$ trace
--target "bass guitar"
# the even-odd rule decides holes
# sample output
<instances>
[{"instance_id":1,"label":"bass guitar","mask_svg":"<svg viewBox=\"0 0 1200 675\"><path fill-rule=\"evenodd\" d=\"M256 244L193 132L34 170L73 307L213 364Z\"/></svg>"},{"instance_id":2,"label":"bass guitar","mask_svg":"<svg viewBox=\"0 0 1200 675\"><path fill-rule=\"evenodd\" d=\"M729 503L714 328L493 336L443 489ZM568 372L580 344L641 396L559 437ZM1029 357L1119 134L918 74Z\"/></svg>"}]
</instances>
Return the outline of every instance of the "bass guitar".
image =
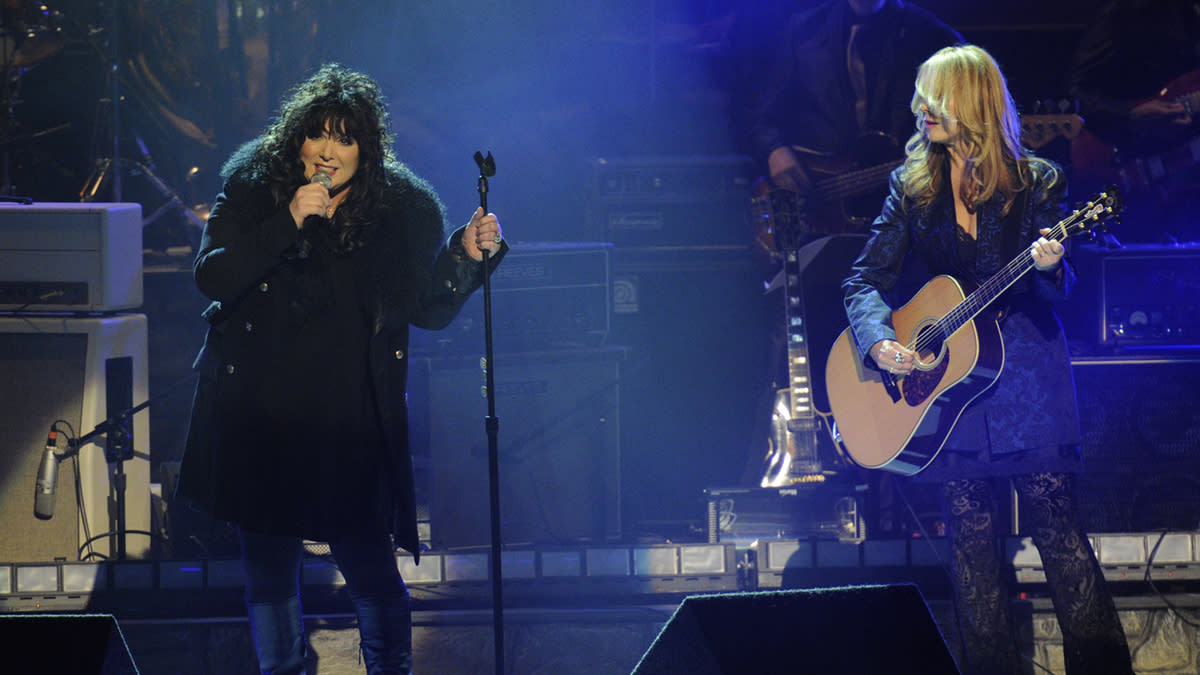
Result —
<instances>
[{"instance_id":1,"label":"bass guitar","mask_svg":"<svg viewBox=\"0 0 1200 675\"><path fill-rule=\"evenodd\" d=\"M906 304L893 312L892 319L898 338L919 355L913 371L901 379L863 363L849 327L835 341L826 363L826 386L835 427L834 439L852 460L861 466L911 476L923 470L937 456L965 408L997 380L1004 365L1004 348L997 317L983 314L993 301L1033 267L1033 259L1026 250L968 294L960 281L945 275L934 277ZM1076 234L1093 232L1121 211L1122 205L1116 187L1108 188L1052 227L1046 239L1061 242Z\"/></svg>"},{"instance_id":2,"label":"bass guitar","mask_svg":"<svg viewBox=\"0 0 1200 675\"><path fill-rule=\"evenodd\" d=\"M1084 129L1084 121L1078 114L1031 114L1021 116L1021 140L1024 145L1033 150L1038 150L1058 139L1066 141L1072 141L1079 136Z\"/></svg>"},{"instance_id":3,"label":"bass guitar","mask_svg":"<svg viewBox=\"0 0 1200 675\"><path fill-rule=\"evenodd\" d=\"M778 187L767 177L761 177L753 184L749 207L751 222L755 230L756 250L771 260L779 259L788 248L780 239L786 237L795 242L803 243L826 235L865 232L872 219L877 215L886 195L885 189L890 174L902 161L902 148L897 140L883 133L869 133L857 139L851 151L845 155L832 155L797 146L792 148L801 162L803 173L811 180L804 192Z\"/></svg>"},{"instance_id":4,"label":"bass guitar","mask_svg":"<svg viewBox=\"0 0 1200 675\"><path fill-rule=\"evenodd\" d=\"M1116 183L1128 198L1150 197L1166 202L1179 192L1198 190L1196 170L1200 165L1200 70L1193 70L1168 83L1157 95L1139 102L1155 100L1178 103L1191 113L1192 125L1159 130L1155 133L1135 133L1126 147L1119 147L1087 130L1072 141L1070 152L1074 184L1089 186Z\"/></svg>"},{"instance_id":5,"label":"bass guitar","mask_svg":"<svg viewBox=\"0 0 1200 675\"><path fill-rule=\"evenodd\" d=\"M754 183L749 205L750 217L755 229L756 251L769 260L780 259L788 248L779 241L784 235L808 242L821 236L865 232L878 213L886 195L885 190L890 174L903 161L903 147L891 135L875 132L861 135L847 155L832 155L797 146L791 148L800 160L803 172L810 178L810 185L802 192L778 187L767 177L760 177ZM1045 114L1021 116L1022 142L1031 149L1038 149L1057 139L1074 140L1083 128L1083 119L1076 114Z\"/></svg>"}]
</instances>

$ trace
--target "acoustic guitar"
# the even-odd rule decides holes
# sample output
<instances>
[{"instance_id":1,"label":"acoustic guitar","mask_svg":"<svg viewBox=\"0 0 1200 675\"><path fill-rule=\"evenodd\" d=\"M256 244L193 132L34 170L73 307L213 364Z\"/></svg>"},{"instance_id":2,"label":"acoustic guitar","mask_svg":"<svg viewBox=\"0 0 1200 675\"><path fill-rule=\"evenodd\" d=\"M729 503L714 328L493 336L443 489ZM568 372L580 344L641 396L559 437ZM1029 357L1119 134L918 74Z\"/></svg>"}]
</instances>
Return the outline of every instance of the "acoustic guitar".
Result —
<instances>
[{"instance_id":1,"label":"acoustic guitar","mask_svg":"<svg viewBox=\"0 0 1200 675\"><path fill-rule=\"evenodd\" d=\"M992 302L1035 265L1027 250L969 293L958 279L943 275L932 278L908 303L893 312L892 320L899 340L918 354L915 370L900 379L863 362L849 327L837 338L826 362L826 386L835 427L834 438L841 448L858 465L911 476L921 471L937 456L965 408L997 380L1004 365L1004 347L997 319L990 313L984 314ZM1061 242L1076 234L1093 232L1121 211L1121 199L1115 186L1099 194L1050 229L1047 239Z\"/></svg>"}]
</instances>

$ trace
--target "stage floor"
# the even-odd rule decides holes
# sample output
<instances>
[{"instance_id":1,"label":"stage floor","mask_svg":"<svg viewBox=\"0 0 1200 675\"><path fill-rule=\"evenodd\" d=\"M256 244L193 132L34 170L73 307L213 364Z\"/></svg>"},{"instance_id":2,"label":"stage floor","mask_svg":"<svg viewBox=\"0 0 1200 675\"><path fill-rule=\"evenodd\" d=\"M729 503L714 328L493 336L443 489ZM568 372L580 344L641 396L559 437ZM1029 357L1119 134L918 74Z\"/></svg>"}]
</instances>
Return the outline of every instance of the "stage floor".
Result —
<instances>
[{"instance_id":1,"label":"stage floor","mask_svg":"<svg viewBox=\"0 0 1200 675\"><path fill-rule=\"evenodd\" d=\"M796 589L915 584L952 653L957 652L956 631L946 583L944 539L859 541L770 539L743 549L730 543L580 547L510 550L503 553L505 673L625 674L633 669L686 597L760 592L766 599ZM134 662L144 675L254 674L253 649L241 599L240 562L230 559L76 563L0 563L0 613L25 616L74 613L111 614L125 636ZM1115 594L1139 672L1193 674L1200 660L1200 636L1191 617L1200 605L1200 532L1093 534L1093 544ZM492 673L494 627L487 550L424 553L420 567L404 556L397 560L411 586L414 608L414 651L419 673ZM323 557L307 558L304 576L305 620L317 658L316 674L362 673L352 611L336 568ZM1023 537L1006 540L1018 583L1015 603L1028 653L1051 672L1063 672L1057 624L1045 593L1036 552ZM851 626L836 625L799 605L784 612L764 605L767 615L721 617L723 621L778 620L805 632L826 635L830 650L861 648L862 635ZM66 630L46 636L48 649L61 649ZM763 647L780 650L781 665L793 658L786 645ZM909 620L897 615L898 626Z\"/></svg>"}]
</instances>

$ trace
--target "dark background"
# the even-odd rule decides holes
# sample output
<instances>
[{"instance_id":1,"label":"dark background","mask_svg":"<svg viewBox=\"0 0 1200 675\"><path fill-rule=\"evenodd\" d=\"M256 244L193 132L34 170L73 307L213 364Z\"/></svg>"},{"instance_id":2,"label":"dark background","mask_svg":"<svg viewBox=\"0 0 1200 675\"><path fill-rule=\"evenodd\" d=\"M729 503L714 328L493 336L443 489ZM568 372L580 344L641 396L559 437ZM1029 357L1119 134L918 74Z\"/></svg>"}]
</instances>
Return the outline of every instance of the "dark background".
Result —
<instances>
[{"instance_id":1,"label":"dark background","mask_svg":"<svg viewBox=\"0 0 1200 675\"><path fill-rule=\"evenodd\" d=\"M197 0L118 0L117 51L121 56L121 155L143 159L134 137L142 138L160 176L190 203L210 202L219 185L215 172L232 149L261 130L285 89L326 59L366 70L380 81L391 102L399 156L439 188L455 221L464 220L476 201L474 150L491 149L499 166L491 198L521 240L579 240L590 159L620 155L720 154L744 149L729 127L747 82L762 74L761 64L788 9L814 3L794 0L619 0L575 2L447 0L437 3ZM112 54L112 2L64 0L47 4L54 14L47 20L28 9L8 24L34 28L41 37L55 29L61 47L16 73L9 132L13 191L46 201L75 199L97 160L112 154L105 74ZM1064 97L1064 67L1092 2L919 2L999 58L1021 107L1031 109L1037 100ZM145 189L136 175L124 187L137 198Z\"/></svg>"}]
</instances>

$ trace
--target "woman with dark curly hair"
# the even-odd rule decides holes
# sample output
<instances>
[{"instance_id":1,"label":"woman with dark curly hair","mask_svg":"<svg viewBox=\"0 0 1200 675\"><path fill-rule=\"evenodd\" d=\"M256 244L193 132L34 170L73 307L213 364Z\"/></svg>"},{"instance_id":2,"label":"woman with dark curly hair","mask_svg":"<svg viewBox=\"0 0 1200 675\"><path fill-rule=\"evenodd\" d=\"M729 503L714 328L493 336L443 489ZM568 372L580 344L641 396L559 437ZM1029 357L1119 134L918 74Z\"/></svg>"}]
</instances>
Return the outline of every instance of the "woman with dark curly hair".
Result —
<instances>
[{"instance_id":1,"label":"woman with dark curly hair","mask_svg":"<svg viewBox=\"0 0 1200 675\"><path fill-rule=\"evenodd\" d=\"M918 128L906 145L906 160L891 176L890 192L861 255L843 285L853 341L864 366L893 378L920 380L921 374L964 357L934 353L897 334L892 311L907 261L923 266L922 281L934 275L951 275L973 288L995 276L1011 259L1031 263L1030 273L1017 277L980 320L979 342L997 329L1002 338L997 379L965 407L940 451L917 467L919 480L937 483L952 542L951 576L964 656L961 666L966 674L1027 672L1019 651L1010 603L1011 598L999 548L992 480L1014 486L1028 515L1061 630L1067 673L1132 673L1128 647L1112 597L1074 507L1074 479L1081 466L1079 425L1069 352L1051 301L1064 297L1075 278L1062 243L1049 233L1064 215L1065 178L1057 166L1028 152L1020 143L1020 122L1001 70L989 53L971 44L941 48L919 67L911 108Z\"/></svg>"},{"instance_id":2,"label":"woman with dark curly hair","mask_svg":"<svg viewBox=\"0 0 1200 675\"><path fill-rule=\"evenodd\" d=\"M333 64L324 66L290 93L264 135L240 147L223 167L224 185L205 228L193 268L198 287L213 302L204 314L211 325L196 365L200 375L178 489L178 497L237 527L241 535L248 610L262 673L303 673L305 648L299 590L303 539L327 542L346 584L357 615L363 656L368 673L407 673L412 669L411 624L407 590L396 565L395 548L405 548L420 562L406 401L409 325L435 330L447 326L482 280L483 250L495 265L507 250L496 215L477 209L468 224L447 235L443 207L433 189L394 158L388 114L378 85L364 74Z\"/></svg>"}]
</instances>

